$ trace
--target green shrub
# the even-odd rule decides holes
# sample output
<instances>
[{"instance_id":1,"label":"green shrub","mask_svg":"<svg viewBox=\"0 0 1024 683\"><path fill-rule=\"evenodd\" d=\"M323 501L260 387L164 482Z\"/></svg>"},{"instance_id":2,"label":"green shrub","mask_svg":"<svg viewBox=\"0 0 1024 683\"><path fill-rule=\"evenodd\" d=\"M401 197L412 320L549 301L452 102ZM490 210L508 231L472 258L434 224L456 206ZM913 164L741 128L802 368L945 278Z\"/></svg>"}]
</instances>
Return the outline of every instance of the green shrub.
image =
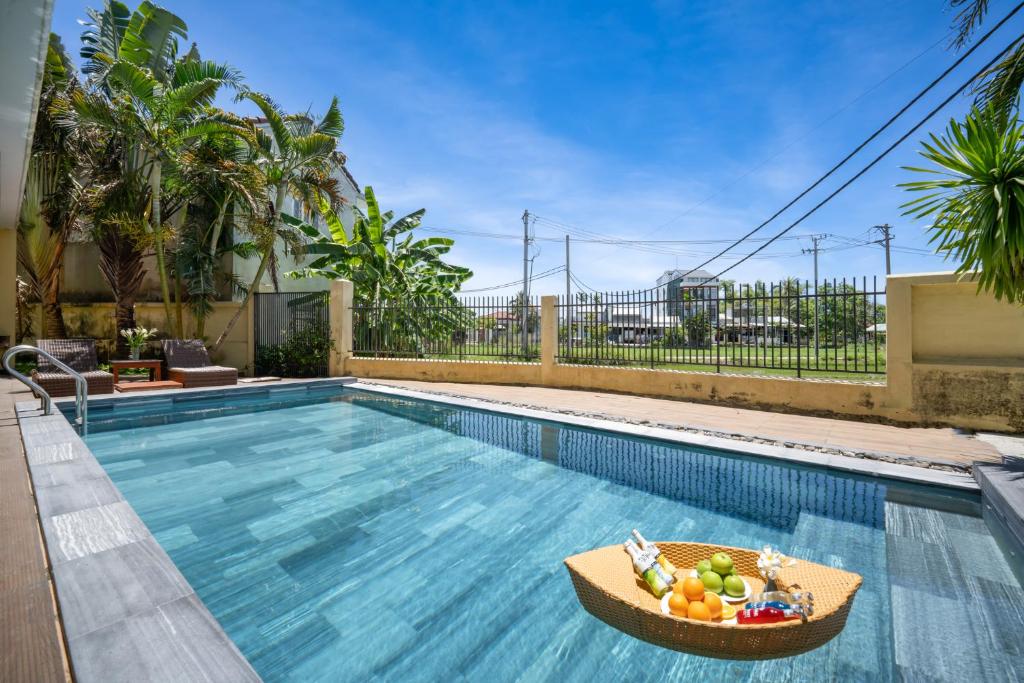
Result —
<instances>
[{"instance_id":1,"label":"green shrub","mask_svg":"<svg viewBox=\"0 0 1024 683\"><path fill-rule=\"evenodd\" d=\"M326 375L330 353L335 348L326 326L310 326L305 329L289 333L283 342L277 345L259 348L255 359L256 375L273 375L285 377L314 377Z\"/></svg>"}]
</instances>

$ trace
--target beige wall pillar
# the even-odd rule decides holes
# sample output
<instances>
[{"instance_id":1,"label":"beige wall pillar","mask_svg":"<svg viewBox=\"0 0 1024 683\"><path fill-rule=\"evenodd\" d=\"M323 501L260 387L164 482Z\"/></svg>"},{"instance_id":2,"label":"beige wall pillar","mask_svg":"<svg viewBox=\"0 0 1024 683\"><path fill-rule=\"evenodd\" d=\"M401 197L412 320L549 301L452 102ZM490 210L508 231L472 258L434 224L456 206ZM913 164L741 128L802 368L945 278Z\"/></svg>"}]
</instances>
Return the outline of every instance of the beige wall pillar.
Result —
<instances>
[{"instance_id":1,"label":"beige wall pillar","mask_svg":"<svg viewBox=\"0 0 1024 683\"><path fill-rule=\"evenodd\" d=\"M551 382L555 371L558 336L558 325L556 304L557 296L548 295L541 298L541 371L542 383L548 386Z\"/></svg>"},{"instance_id":2,"label":"beige wall pillar","mask_svg":"<svg viewBox=\"0 0 1024 683\"><path fill-rule=\"evenodd\" d=\"M893 408L909 409L912 405L913 328L912 321L912 280L898 276L889 276L887 280L886 293L886 363L888 403Z\"/></svg>"},{"instance_id":3,"label":"beige wall pillar","mask_svg":"<svg viewBox=\"0 0 1024 683\"><path fill-rule=\"evenodd\" d=\"M16 323L17 231L12 227L8 229L0 227L0 349L7 345L13 346L15 343Z\"/></svg>"},{"instance_id":4,"label":"beige wall pillar","mask_svg":"<svg viewBox=\"0 0 1024 683\"><path fill-rule=\"evenodd\" d=\"M353 288L352 282L345 280L335 280L331 282L329 312L331 338L334 344L329 361L329 376L341 376L345 374L347 359L352 356L353 344L353 326L352 322Z\"/></svg>"}]
</instances>

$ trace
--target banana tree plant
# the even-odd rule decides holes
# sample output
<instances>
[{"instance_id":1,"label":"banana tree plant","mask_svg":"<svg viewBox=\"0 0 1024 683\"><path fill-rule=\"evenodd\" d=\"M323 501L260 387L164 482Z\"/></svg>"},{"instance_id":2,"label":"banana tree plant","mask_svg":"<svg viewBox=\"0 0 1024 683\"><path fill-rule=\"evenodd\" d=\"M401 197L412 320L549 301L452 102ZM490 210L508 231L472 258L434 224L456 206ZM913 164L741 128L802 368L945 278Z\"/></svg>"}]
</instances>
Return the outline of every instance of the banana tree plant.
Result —
<instances>
[{"instance_id":1,"label":"banana tree plant","mask_svg":"<svg viewBox=\"0 0 1024 683\"><path fill-rule=\"evenodd\" d=\"M240 72L230 66L200 59L194 48L181 58L177 58L178 40L187 37L187 27L179 17L146 1L130 14L121 2L108 2L103 12L92 12L84 35L82 55L87 61L83 70L90 74L91 92L75 92L67 101L67 121L70 126L92 126L123 137L131 143L145 168L150 201L144 221L145 231L154 251L166 321L165 329L181 334L174 324L165 247L168 235L162 212L163 181L165 166L176 164L177 156L201 139L211 135L244 135L234 118L210 107L221 86L237 86L241 80Z\"/></svg>"},{"instance_id":2,"label":"banana tree plant","mask_svg":"<svg viewBox=\"0 0 1024 683\"><path fill-rule=\"evenodd\" d=\"M909 171L930 175L929 179L900 184L905 189L923 194L905 204L905 215L931 220L930 230L937 252L960 262L956 272L964 276L977 275L978 291L990 291L997 299L1024 304L1024 128L1015 116L1010 117L994 106L983 110L973 109L963 123L952 120L943 135L931 135L930 141L923 143L922 156L935 165L929 168L905 167Z\"/></svg>"},{"instance_id":3,"label":"banana tree plant","mask_svg":"<svg viewBox=\"0 0 1024 683\"><path fill-rule=\"evenodd\" d=\"M324 235L315 227L296 217L285 215L282 220L303 232L309 241L305 248L306 255L316 256L307 266L288 274L292 278L315 277L353 281L355 305L365 310L361 323L388 336L390 348L413 351L421 340L447 335L466 326L471 316L454 295L473 272L467 268L448 263L443 258L454 245L453 239L442 237L416 238L413 232L419 225L425 213L424 208L395 220L393 212L381 212L371 186L365 187L366 215L357 214L350 237L336 213L324 202L320 207L330 234Z\"/></svg>"}]
</instances>

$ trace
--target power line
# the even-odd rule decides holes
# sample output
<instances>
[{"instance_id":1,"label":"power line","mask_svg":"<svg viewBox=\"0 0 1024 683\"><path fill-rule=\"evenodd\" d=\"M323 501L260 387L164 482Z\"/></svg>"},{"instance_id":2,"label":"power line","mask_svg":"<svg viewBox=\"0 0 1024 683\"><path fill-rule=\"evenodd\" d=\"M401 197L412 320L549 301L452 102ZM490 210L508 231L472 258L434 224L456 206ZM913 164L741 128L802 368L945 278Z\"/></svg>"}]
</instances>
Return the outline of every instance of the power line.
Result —
<instances>
[{"instance_id":1,"label":"power line","mask_svg":"<svg viewBox=\"0 0 1024 683\"><path fill-rule=\"evenodd\" d=\"M461 290L456 294L464 294L491 291L519 285L522 286L523 279L519 279L506 283L481 288L466 290ZM549 270L529 277L530 282L536 281L556 274L564 270L564 264Z\"/></svg>"},{"instance_id":2,"label":"power line","mask_svg":"<svg viewBox=\"0 0 1024 683\"><path fill-rule=\"evenodd\" d=\"M997 55L932 110L913 127L878 155L870 162L835 190L792 223L752 252L700 284L705 284L731 270L754 256L802 222L834 198L866 173L892 151L920 129L923 125L946 106L981 75L1009 52L1011 48L1024 38L1024 34L1020 34L1017 38L1012 41ZM1023 1L1011 13L1015 12L1024 6Z\"/></svg>"},{"instance_id":3,"label":"power line","mask_svg":"<svg viewBox=\"0 0 1024 683\"><path fill-rule=\"evenodd\" d=\"M838 170L882 133L957 67L1024 6L1024 1L1014 7L1009 13L921 91L840 161L766 220L715 256L709 259L692 269L690 273L704 267L748 238L762 229L808 194ZM968 82L955 91L939 108L933 109L931 113L895 144L899 144L915 131L993 64L997 60L992 60ZM842 186L839 191L861 175L896 146L890 147L851 180ZM1019 38L1001 52L1000 56L1008 52L1010 47L1021 39ZM825 201L838 194L838 191L828 197Z\"/></svg>"},{"instance_id":4,"label":"power line","mask_svg":"<svg viewBox=\"0 0 1024 683\"><path fill-rule=\"evenodd\" d=\"M946 41L956 31L949 31L941 38L916 55L882 79L839 108L801 135L792 139L776 152L750 168L730 181L708 196L683 210L680 214L657 226L654 230L659 230L669 225L723 193L754 172L780 156L797 144L807 139L812 134L873 92L939 45Z\"/></svg>"}]
</instances>

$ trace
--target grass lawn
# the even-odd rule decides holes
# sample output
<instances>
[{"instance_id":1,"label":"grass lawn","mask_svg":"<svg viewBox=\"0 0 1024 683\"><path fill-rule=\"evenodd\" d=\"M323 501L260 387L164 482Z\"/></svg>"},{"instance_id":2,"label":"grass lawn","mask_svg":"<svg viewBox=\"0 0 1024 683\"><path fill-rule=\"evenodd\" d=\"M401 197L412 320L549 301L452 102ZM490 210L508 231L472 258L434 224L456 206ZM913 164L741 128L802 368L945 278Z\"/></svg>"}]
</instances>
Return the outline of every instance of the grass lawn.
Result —
<instances>
[{"instance_id":1,"label":"grass lawn","mask_svg":"<svg viewBox=\"0 0 1024 683\"><path fill-rule=\"evenodd\" d=\"M803 347L799 349L780 346L759 346L731 343L709 348L674 349L636 345L574 345L570 353L563 345L557 350L558 363L689 371L766 376L797 377L798 354L801 377L812 378L878 381L885 379L885 346L880 343L876 349L873 343L865 348L863 344L818 349ZM421 356L415 354L395 355L390 357L423 357L428 359L498 362L524 362L514 344L471 344L453 345L432 354L428 348ZM529 362L539 362L539 346L531 345Z\"/></svg>"}]
</instances>

